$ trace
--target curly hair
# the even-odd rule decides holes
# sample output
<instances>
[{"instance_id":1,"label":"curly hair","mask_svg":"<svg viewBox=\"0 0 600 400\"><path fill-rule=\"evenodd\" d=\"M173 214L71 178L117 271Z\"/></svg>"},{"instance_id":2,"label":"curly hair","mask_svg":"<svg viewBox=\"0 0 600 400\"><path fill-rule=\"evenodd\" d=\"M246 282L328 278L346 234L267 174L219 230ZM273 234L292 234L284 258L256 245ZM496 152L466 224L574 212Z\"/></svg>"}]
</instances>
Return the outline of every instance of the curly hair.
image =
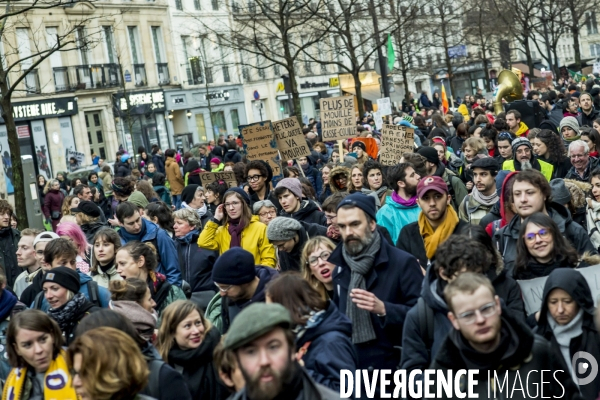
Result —
<instances>
[{"instance_id":1,"label":"curly hair","mask_svg":"<svg viewBox=\"0 0 600 400\"><path fill-rule=\"evenodd\" d=\"M481 243L465 235L461 234L459 235L452 235L437 248L435 255L435 260L434 269L437 275L440 276L440 269L443 268L445 277L451 278L463 272L475 272L486 273L493 260L493 254Z\"/></svg>"},{"instance_id":2,"label":"curly hair","mask_svg":"<svg viewBox=\"0 0 600 400\"><path fill-rule=\"evenodd\" d=\"M381 172L382 178L382 185L380 186L387 186L386 177L384 173L383 172L383 166L378 162L374 160L370 160L366 162L365 162L363 166L362 173L363 171L363 183L364 187L368 187L370 188L367 177L368 177L368 173L372 170L378 170Z\"/></svg>"},{"instance_id":3,"label":"curly hair","mask_svg":"<svg viewBox=\"0 0 600 400\"><path fill-rule=\"evenodd\" d=\"M536 136L536 139L539 139L546 146L548 150L548 154L545 158L552 163L560 163L565 156L565 147L560 136L559 136L550 130L546 129L542 129Z\"/></svg>"}]
</instances>

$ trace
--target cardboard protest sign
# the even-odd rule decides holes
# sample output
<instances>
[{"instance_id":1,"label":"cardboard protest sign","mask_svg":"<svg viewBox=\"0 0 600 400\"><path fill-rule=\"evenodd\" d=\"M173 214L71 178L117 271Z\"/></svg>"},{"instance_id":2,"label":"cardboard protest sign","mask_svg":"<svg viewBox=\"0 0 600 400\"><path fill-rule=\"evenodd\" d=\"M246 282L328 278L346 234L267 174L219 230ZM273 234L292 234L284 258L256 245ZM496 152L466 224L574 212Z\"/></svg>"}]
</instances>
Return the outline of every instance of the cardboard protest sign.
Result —
<instances>
[{"instance_id":1,"label":"cardboard protest sign","mask_svg":"<svg viewBox=\"0 0 600 400\"><path fill-rule=\"evenodd\" d=\"M268 162L273 171L273 176L277 176L281 174L281 170L279 153L272 129L271 121L263 121L239 127L244 144L244 150L248 160L262 160Z\"/></svg>"},{"instance_id":2,"label":"cardboard protest sign","mask_svg":"<svg viewBox=\"0 0 600 400\"><path fill-rule=\"evenodd\" d=\"M233 172L218 172L214 173L210 172L201 172L199 175L200 180L203 187L206 188L207 185L216 181L223 181L230 187L237 187L237 181Z\"/></svg>"},{"instance_id":3,"label":"cardboard protest sign","mask_svg":"<svg viewBox=\"0 0 600 400\"><path fill-rule=\"evenodd\" d=\"M375 126L377 130L381 130L381 129L383 125L383 114L379 111L377 111L373 113L373 117L375 124Z\"/></svg>"},{"instance_id":4,"label":"cardboard protest sign","mask_svg":"<svg viewBox=\"0 0 600 400\"><path fill-rule=\"evenodd\" d=\"M382 116L391 115L392 113L391 105L391 101L389 97L378 99L377 100L377 110L380 114Z\"/></svg>"},{"instance_id":5,"label":"cardboard protest sign","mask_svg":"<svg viewBox=\"0 0 600 400\"><path fill-rule=\"evenodd\" d=\"M294 116L289 118L273 122L273 129L282 160L289 160L307 156L311 154L302 130L302 127L299 123L297 118Z\"/></svg>"},{"instance_id":6,"label":"cardboard protest sign","mask_svg":"<svg viewBox=\"0 0 600 400\"><path fill-rule=\"evenodd\" d=\"M521 290L526 312L529 315L540 310L543 299L543 290L548 276L527 280L517 280ZM583 276L586 280L590 288L594 304L597 305L598 297L600 294L600 265L596 265L594 266L578 269L577 269Z\"/></svg>"},{"instance_id":7,"label":"cardboard protest sign","mask_svg":"<svg viewBox=\"0 0 600 400\"><path fill-rule=\"evenodd\" d=\"M382 165L391 166L396 165L399 161L404 153L414 152L414 129L399 125L384 124L381 130L381 137L380 162Z\"/></svg>"},{"instance_id":8,"label":"cardboard protest sign","mask_svg":"<svg viewBox=\"0 0 600 400\"><path fill-rule=\"evenodd\" d=\"M331 141L340 140L356 136L356 130L357 126L355 114L354 96L339 96L341 97L323 98L320 99L320 106L322 134L323 141Z\"/></svg>"}]
</instances>

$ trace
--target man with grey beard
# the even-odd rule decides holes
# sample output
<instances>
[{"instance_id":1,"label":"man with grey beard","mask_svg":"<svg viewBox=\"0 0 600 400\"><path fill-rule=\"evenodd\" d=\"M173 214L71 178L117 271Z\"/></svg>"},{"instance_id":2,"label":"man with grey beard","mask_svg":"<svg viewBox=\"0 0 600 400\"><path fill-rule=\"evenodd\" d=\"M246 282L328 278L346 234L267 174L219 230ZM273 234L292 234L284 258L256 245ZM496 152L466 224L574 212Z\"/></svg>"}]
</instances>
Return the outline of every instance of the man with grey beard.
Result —
<instances>
[{"instance_id":1,"label":"man with grey beard","mask_svg":"<svg viewBox=\"0 0 600 400\"><path fill-rule=\"evenodd\" d=\"M502 164L502 170L515 171L520 171L529 169L533 169L541 172L548 181L552 180L552 175L554 171L554 166L551 164L533 156L533 148L531 143L526 137L520 137L513 140L511 146L512 144L513 159L507 160Z\"/></svg>"},{"instance_id":2,"label":"man with grey beard","mask_svg":"<svg viewBox=\"0 0 600 400\"><path fill-rule=\"evenodd\" d=\"M334 286L334 301L342 313L346 314L352 322L352 339L359 356L358 369L395 369L399 362L399 356L393 348L401 345L402 330L407 312L415 305L418 299L423 278L423 274L415 257L389 244L376 229L376 206L374 198L360 193L354 193L344 198L337 207L337 222L342 240L327 260L336 266L332 277Z\"/></svg>"}]
</instances>

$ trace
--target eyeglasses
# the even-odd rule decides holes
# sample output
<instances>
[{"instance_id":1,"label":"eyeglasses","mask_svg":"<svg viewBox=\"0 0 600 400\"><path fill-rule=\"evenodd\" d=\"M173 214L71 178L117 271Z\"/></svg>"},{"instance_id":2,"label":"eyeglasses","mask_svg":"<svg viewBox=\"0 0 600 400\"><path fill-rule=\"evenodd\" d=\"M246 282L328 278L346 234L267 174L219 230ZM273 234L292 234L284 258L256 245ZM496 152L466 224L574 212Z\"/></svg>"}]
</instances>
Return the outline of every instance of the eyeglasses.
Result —
<instances>
[{"instance_id":1,"label":"eyeglasses","mask_svg":"<svg viewBox=\"0 0 600 400\"><path fill-rule=\"evenodd\" d=\"M571 154L570 157L571 159L575 159L584 158L588 155L586 154Z\"/></svg>"},{"instance_id":2,"label":"eyeglasses","mask_svg":"<svg viewBox=\"0 0 600 400\"><path fill-rule=\"evenodd\" d=\"M333 220L337 218L337 215L330 216L326 214L325 213L326 217L326 221L329 222L333 222Z\"/></svg>"},{"instance_id":3,"label":"eyeglasses","mask_svg":"<svg viewBox=\"0 0 600 400\"><path fill-rule=\"evenodd\" d=\"M484 305L478 309L472 311L468 311L457 315L457 318L467 325L473 324L477 318L477 312L482 318L487 318L493 316L496 312L496 302L491 302Z\"/></svg>"},{"instance_id":4,"label":"eyeglasses","mask_svg":"<svg viewBox=\"0 0 600 400\"><path fill-rule=\"evenodd\" d=\"M329 257L331 254L331 252L327 251L323 251L321 254L316 257L310 257L308 260L308 265L312 267L316 265L320 259L323 261L327 261Z\"/></svg>"},{"instance_id":5,"label":"eyeglasses","mask_svg":"<svg viewBox=\"0 0 600 400\"><path fill-rule=\"evenodd\" d=\"M225 203L223 204L224 208L230 208L239 206L242 203L238 201L234 201L230 203Z\"/></svg>"},{"instance_id":6,"label":"eyeglasses","mask_svg":"<svg viewBox=\"0 0 600 400\"><path fill-rule=\"evenodd\" d=\"M549 237L550 236L550 232L549 231L545 229L541 229L540 231L536 232L527 233L524 237L525 241L530 242L528 243L534 242L537 236L541 237L539 238L541 239L545 239Z\"/></svg>"},{"instance_id":7,"label":"eyeglasses","mask_svg":"<svg viewBox=\"0 0 600 400\"><path fill-rule=\"evenodd\" d=\"M80 376L81 378L80 371L76 371L74 368L70 368L72 369L69 369L69 372L71 376L71 378L75 378L75 376Z\"/></svg>"},{"instance_id":8,"label":"eyeglasses","mask_svg":"<svg viewBox=\"0 0 600 400\"><path fill-rule=\"evenodd\" d=\"M273 211L269 211L265 212L259 214L260 217L263 218L270 216L276 216L276 212L274 209Z\"/></svg>"},{"instance_id":9,"label":"eyeglasses","mask_svg":"<svg viewBox=\"0 0 600 400\"><path fill-rule=\"evenodd\" d=\"M254 176L249 176L245 179L249 182L255 182L259 180L262 175L252 175Z\"/></svg>"},{"instance_id":10,"label":"eyeglasses","mask_svg":"<svg viewBox=\"0 0 600 400\"><path fill-rule=\"evenodd\" d=\"M214 285L218 288L219 291L223 293L227 293L234 285L229 285L228 287L224 288L223 288L218 284L215 281Z\"/></svg>"}]
</instances>

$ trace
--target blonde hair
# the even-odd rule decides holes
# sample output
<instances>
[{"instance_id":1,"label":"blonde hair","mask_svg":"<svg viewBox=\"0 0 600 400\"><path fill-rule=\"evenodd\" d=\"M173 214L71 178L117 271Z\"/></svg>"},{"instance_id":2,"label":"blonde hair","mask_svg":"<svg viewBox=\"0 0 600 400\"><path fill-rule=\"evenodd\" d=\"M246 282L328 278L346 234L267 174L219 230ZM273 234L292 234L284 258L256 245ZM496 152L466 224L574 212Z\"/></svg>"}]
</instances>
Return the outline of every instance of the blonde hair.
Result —
<instances>
[{"instance_id":1,"label":"blonde hair","mask_svg":"<svg viewBox=\"0 0 600 400\"><path fill-rule=\"evenodd\" d=\"M467 146L474 150L476 154L478 154L484 150L487 149L485 142L482 138L478 137L471 137L467 139L466 139L464 143L463 144L463 151Z\"/></svg>"},{"instance_id":2,"label":"blonde hair","mask_svg":"<svg viewBox=\"0 0 600 400\"><path fill-rule=\"evenodd\" d=\"M472 294L482 286L488 288L494 297L496 294L495 290L490 280L483 274L471 272L465 272L460 274L457 278L448 284L444 290L443 294L450 311L454 312L452 302L452 298L458 293L465 293Z\"/></svg>"},{"instance_id":3,"label":"blonde hair","mask_svg":"<svg viewBox=\"0 0 600 400\"><path fill-rule=\"evenodd\" d=\"M303 247L301 255L301 272L302 276L312 287L316 289L324 300L328 300L327 290L322 282L321 282L313 275L308 262L309 255L320 246L323 245L328 248L333 252L336 246L329 238L322 236L318 236L308 240Z\"/></svg>"},{"instance_id":4,"label":"blonde hair","mask_svg":"<svg viewBox=\"0 0 600 400\"><path fill-rule=\"evenodd\" d=\"M202 229L202 223L198 213L190 209L183 208L178 210L173 213L173 219L179 219L187 222L188 224L196 229Z\"/></svg>"},{"instance_id":5,"label":"blonde hair","mask_svg":"<svg viewBox=\"0 0 600 400\"><path fill-rule=\"evenodd\" d=\"M206 336L212 327L212 325L209 320L205 318L204 314L201 308L193 302L188 300L177 300L164 309L161 315L162 321L159 329L156 347L164 361L168 363L168 355L175 341L175 337L178 325L194 311L197 311L203 324L205 329L204 336Z\"/></svg>"},{"instance_id":6,"label":"blonde hair","mask_svg":"<svg viewBox=\"0 0 600 400\"><path fill-rule=\"evenodd\" d=\"M132 399L148 384L149 372L148 365L137 344L129 335L114 328L108 327L101 327L89 331L78 337L69 347L67 361L71 369L73 365L73 359L76 354L82 354L82 364L79 373L82 383L89 396L95 400L121 400Z\"/></svg>"},{"instance_id":7,"label":"blonde hair","mask_svg":"<svg viewBox=\"0 0 600 400\"><path fill-rule=\"evenodd\" d=\"M249 206L244 199L240 194L234 191L227 191L223 196L221 203L224 204L229 197L233 196L242 203L242 214L240 218L240 224L242 224L246 227L248 226L252 218L252 213ZM223 212L224 210L224 221L223 226L226 227L229 221L229 216L224 206Z\"/></svg>"},{"instance_id":8,"label":"blonde hair","mask_svg":"<svg viewBox=\"0 0 600 400\"><path fill-rule=\"evenodd\" d=\"M71 215L71 210L70 212L71 206L71 201L78 196L73 195L68 195L63 201L62 207L61 208L62 216L66 216Z\"/></svg>"}]
</instances>

